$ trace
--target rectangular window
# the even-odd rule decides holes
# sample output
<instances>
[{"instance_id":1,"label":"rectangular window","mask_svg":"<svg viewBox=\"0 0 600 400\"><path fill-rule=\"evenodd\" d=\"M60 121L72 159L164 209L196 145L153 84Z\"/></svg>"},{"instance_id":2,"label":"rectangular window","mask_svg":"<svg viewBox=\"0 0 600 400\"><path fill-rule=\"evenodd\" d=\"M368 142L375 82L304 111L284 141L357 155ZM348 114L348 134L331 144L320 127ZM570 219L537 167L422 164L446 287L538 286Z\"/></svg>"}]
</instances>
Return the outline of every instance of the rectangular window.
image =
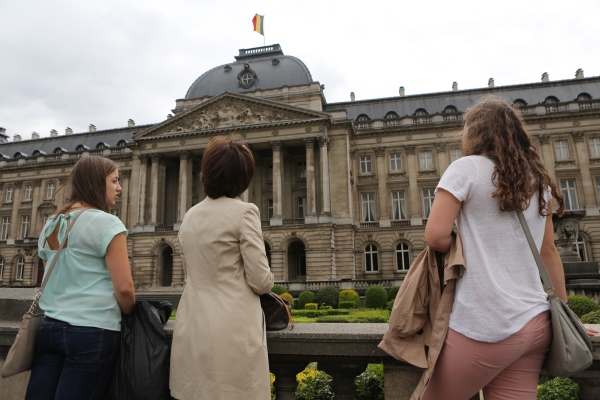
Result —
<instances>
[{"instance_id":1,"label":"rectangular window","mask_svg":"<svg viewBox=\"0 0 600 400\"><path fill-rule=\"evenodd\" d=\"M21 221L20 238L23 239L27 238L29 231L30 218L28 215L24 215L22 216L21 217Z\"/></svg>"},{"instance_id":2,"label":"rectangular window","mask_svg":"<svg viewBox=\"0 0 600 400\"><path fill-rule=\"evenodd\" d=\"M11 217L7 216L3 217L2 218L2 224L0 234L0 240L7 240L10 231L10 227Z\"/></svg>"},{"instance_id":3,"label":"rectangular window","mask_svg":"<svg viewBox=\"0 0 600 400\"><path fill-rule=\"evenodd\" d=\"M120 217L120 210L117 208L113 209L112 210L111 208L110 213L113 215L117 217Z\"/></svg>"},{"instance_id":4,"label":"rectangular window","mask_svg":"<svg viewBox=\"0 0 600 400\"><path fill-rule=\"evenodd\" d=\"M431 210L432 205L434 201L435 195L435 190L433 189L423 189L423 203L424 207L423 212L424 210L424 218L428 218Z\"/></svg>"},{"instance_id":5,"label":"rectangular window","mask_svg":"<svg viewBox=\"0 0 600 400\"><path fill-rule=\"evenodd\" d=\"M588 142L589 146L590 158L595 158L600 157L600 138L590 138Z\"/></svg>"},{"instance_id":6,"label":"rectangular window","mask_svg":"<svg viewBox=\"0 0 600 400\"><path fill-rule=\"evenodd\" d=\"M273 199L267 199L267 214L269 219L273 218L274 210L274 208Z\"/></svg>"},{"instance_id":7,"label":"rectangular window","mask_svg":"<svg viewBox=\"0 0 600 400\"><path fill-rule=\"evenodd\" d=\"M450 161L453 162L457 160L462 157L462 153L461 149L450 149Z\"/></svg>"},{"instance_id":8,"label":"rectangular window","mask_svg":"<svg viewBox=\"0 0 600 400\"><path fill-rule=\"evenodd\" d=\"M14 191L13 187L8 187L6 191L5 202L12 202L13 200L13 195Z\"/></svg>"},{"instance_id":9,"label":"rectangular window","mask_svg":"<svg viewBox=\"0 0 600 400\"><path fill-rule=\"evenodd\" d=\"M33 187L30 185L26 185L25 187L24 196L24 200L32 200L32 195Z\"/></svg>"},{"instance_id":10,"label":"rectangular window","mask_svg":"<svg viewBox=\"0 0 600 400\"><path fill-rule=\"evenodd\" d=\"M53 183L49 183L47 184L46 197L48 199L52 199L55 189L55 184Z\"/></svg>"},{"instance_id":11,"label":"rectangular window","mask_svg":"<svg viewBox=\"0 0 600 400\"><path fill-rule=\"evenodd\" d=\"M389 154L390 164L390 171L394 172L401 171L402 169L401 153L391 153Z\"/></svg>"},{"instance_id":12,"label":"rectangular window","mask_svg":"<svg viewBox=\"0 0 600 400\"><path fill-rule=\"evenodd\" d=\"M556 140L554 144L555 144L555 156L557 160L571 159L570 158L568 146L568 141L566 140Z\"/></svg>"},{"instance_id":13,"label":"rectangular window","mask_svg":"<svg viewBox=\"0 0 600 400\"><path fill-rule=\"evenodd\" d=\"M361 193L362 207L362 213L363 221L368 222L374 222L376 217L375 208L375 193Z\"/></svg>"},{"instance_id":14,"label":"rectangular window","mask_svg":"<svg viewBox=\"0 0 600 400\"><path fill-rule=\"evenodd\" d=\"M579 208L575 183L575 179L565 179L560 181L560 185L564 201L565 206L565 210L569 211L570 210L578 210Z\"/></svg>"},{"instance_id":15,"label":"rectangular window","mask_svg":"<svg viewBox=\"0 0 600 400\"><path fill-rule=\"evenodd\" d=\"M307 198L305 197L299 197L297 198L298 204L298 218L305 218L307 207Z\"/></svg>"},{"instance_id":16,"label":"rectangular window","mask_svg":"<svg viewBox=\"0 0 600 400\"><path fill-rule=\"evenodd\" d=\"M16 270L15 279L19 281L23 280L24 268L24 260L22 257L18 259L16 266Z\"/></svg>"},{"instance_id":17,"label":"rectangular window","mask_svg":"<svg viewBox=\"0 0 600 400\"><path fill-rule=\"evenodd\" d=\"M306 161L299 161L297 164L297 178L300 179L306 179Z\"/></svg>"},{"instance_id":18,"label":"rectangular window","mask_svg":"<svg viewBox=\"0 0 600 400\"><path fill-rule=\"evenodd\" d=\"M361 174L365 174L372 173L372 159L370 155L366 155L364 156L360 156L360 170Z\"/></svg>"},{"instance_id":19,"label":"rectangular window","mask_svg":"<svg viewBox=\"0 0 600 400\"><path fill-rule=\"evenodd\" d=\"M406 216L406 208L405 191L403 190L401 191L392 191L392 214L393 220L403 220L407 219Z\"/></svg>"},{"instance_id":20,"label":"rectangular window","mask_svg":"<svg viewBox=\"0 0 600 400\"><path fill-rule=\"evenodd\" d=\"M424 150L426 151L421 151L419 152L420 162L420 169L431 169L433 168L433 164L432 151L430 150Z\"/></svg>"}]
</instances>

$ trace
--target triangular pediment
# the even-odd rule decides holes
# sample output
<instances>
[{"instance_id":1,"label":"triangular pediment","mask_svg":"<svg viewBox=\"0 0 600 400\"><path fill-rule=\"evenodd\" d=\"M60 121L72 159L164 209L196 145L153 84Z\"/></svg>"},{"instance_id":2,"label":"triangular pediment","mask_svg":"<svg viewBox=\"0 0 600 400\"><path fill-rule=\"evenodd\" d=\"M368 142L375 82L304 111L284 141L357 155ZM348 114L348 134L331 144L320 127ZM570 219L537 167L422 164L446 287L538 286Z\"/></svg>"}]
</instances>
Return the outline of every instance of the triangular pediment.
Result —
<instances>
[{"instance_id":1,"label":"triangular pediment","mask_svg":"<svg viewBox=\"0 0 600 400\"><path fill-rule=\"evenodd\" d=\"M332 119L329 114L298 107L283 103L266 100L248 96L225 92L182 113L135 135L133 139L155 138L161 136L167 136L173 134L227 130L233 130L240 128L281 125Z\"/></svg>"}]
</instances>

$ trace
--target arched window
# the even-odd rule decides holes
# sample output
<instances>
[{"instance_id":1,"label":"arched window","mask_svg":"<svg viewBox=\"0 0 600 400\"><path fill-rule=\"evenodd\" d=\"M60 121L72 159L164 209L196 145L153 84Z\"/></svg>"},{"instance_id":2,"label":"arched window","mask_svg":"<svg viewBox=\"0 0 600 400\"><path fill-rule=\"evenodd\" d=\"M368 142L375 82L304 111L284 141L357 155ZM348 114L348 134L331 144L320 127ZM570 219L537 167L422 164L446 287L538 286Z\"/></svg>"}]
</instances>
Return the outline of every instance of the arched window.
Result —
<instances>
[{"instance_id":1,"label":"arched window","mask_svg":"<svg viewBox=\"0 0 600 400\"><path fill-rule=\"evenodd\" d=\"M396 246L395 250L397 269L399 271L405 271L409 269L411 264L410 263L410 252L408 244L404 243L400 243Z\"/></svg>"},{"instance_id":2,"label":"arched window","mask_svg":"<svg viewBox=\"0 0 600 400\"><path fill-rule=\"evenodd\" d=\"M577 96L576 101L582 101L591 100L592 98L592 96L587 93L583 92L584 93L581 93Z\"/></svg>"},{"instance_id":3,"label":"arched window","mask_svg":"<svg viewBox=\"0 0 600 400\"><path fill-rule=\"evenodd\" d=\"M18 257L15 261L16 270L15 279L19 281L23 280L24 270L24 261L23 257Z\"/></svg>"},{"instance_id":4,"label":"arched window","mask_svg":"<svg viewBox=\"0 0 600 400\"><path fill-rule=\"evenodd\" d=\"M16 152L13 157L13 158L17 159L18 158L27 157L27 154L20 152Z\"/></svg>"},{"instance_id":5,"label":"arched window","mask_svg":"<svg viewBox=\"0 0 600 400\"><path fill-rule=\"evenodd\" d=\"M413 115L418 116L428 115L428 112L423 108L418 108Z\"/></svg>"},{"instance_id":6,"label":"arched window","mask_svg":"<svg viewBox=\"0 0 600 400\"><path fill-rule=\"evenodd\" d=\"M378 249L376 245L372 244L368 244L365 248L364 255L365 253L365 268L366 272L379 272L378 259Z\"/></svg>"},{"instance_id":7,"label":"arched window","mask_svg":"<svg viewBox=\"0 0 600 400\"><path fill-rule=\"evenodd\" d=\"M80 152L83 151L89 150L89 147L82 144L81 144L76 147L76 151Z\"/></svg>"},{"instance_id":8,"label":"arched window","mask_svg":"<svg viewBox=\"0 0 600 400\"><path fill-rule=\"evenodd\" d=\"M101 142L96 145L96 149L100 149L99 150L106 148L111 146L110 145L104 142Z\"/></svg>"},{"instance_id":9,"label":"arched window","mask_svg":"<svg viewBox=\"0 0 600 400\"><path fill-rule=\"evenodd\" d=\"M305 281L306 279L307 268L306 265L306 255L304 243L298 240L292 242L289 246L287 251L288 265L288 280L299 281Z\"/></svg>"},{"instance_id":10,"label":"arched window","mask_svg":"<svg viewBox=\"0 0 600 400\"><path fill-rule=\"evenodd\" d=\"M32 155L35 157L42 155L43 155L47 154L43 151L39 150L35 150Z\"/></svg>"},{"instance_id":11,"label":"arched window","mask_svg":"<svg viewBox=\"0 0 600 400\"><path fill-rule=\"evenodd\" d=\"M554 96L548 96L544 101L545 104L548 104L559 103L559 99Z\"/></svg>"},{"instance_id":12,"label":"arched window","mask_svg":"<svg viewBox=\"0 0 600 400\"><path fill-rule=\"evenodd\" d=\"M1 283L3 279L4 267L4 263L5 265L4 258L2 257L0 257L0 281Z\"/></svg>"},{"instance_id":13,"label":"arched window","mask_svg":"<svg viewBox=\"0 0 600 400\"><path fill-rule=\"evenodd\" d=\"M399 117L397 113L393 111L391 111L387 113L386 114L384 117L386 119L390 119L397 118Z\"/></svg>"},{"instance_id":14,"label":"arched window","mask_svg":"<svg viewBox=\"0 0 600 400\"><path fill-rule=\"evenodd\" d=\"M367 121L371 119L365 114L360 114L356 119L356 121Z\"/></svg>"},{"instance_id":15,"label":"arched window","mask_svg":"<svg viewBox=\"0 0 600 400\"><path fill-rule=\"evenodd\" d=\"M458 111L456 107L451 105L450 105L446 107L445 108L443 112L444 113L457 113Z\"/></svg>"},{"instance_id":16,"label":"arched window","mask_svg":"<svg viewBox=\"0 0 600 400\"><path fill-rule=\"evenodd\" d=\"M127 141L125 140L121 140L117 142L117 147L125 147L127 143Z\"/></svg>"},{"instance_id":17,"label":"arched window","mask_svg":"<svg viewBox=\"0 0 600 400\"><path fill-rule=\"evenodd\" d=\"M60 154L68 151L66 149L61 147L58 147L54 149L53 153L56 154Z\"/></svg>"},{"instance_id":18,"label":"arched window","mask_svg":"<svg viewBox=\"0 0 600 400\"><path fill-rule=\"evenodd\" d=\"M577 239L578 240L573 243L573 245L572 249L578 253L582 261L588 261L586 246L585 239L580 235L578 235Z\"/></svg>"},{"instance_id":19,"label":"arched window","mask_svg":"<svg viewBox=\"0 0 600 400\"><path fill-rule=\"evenodd\" d=\"M525 107L527 104L524 100L520 99L517 99L513 102L513 106L517 108Z\"/></svg>"}]
</instances>

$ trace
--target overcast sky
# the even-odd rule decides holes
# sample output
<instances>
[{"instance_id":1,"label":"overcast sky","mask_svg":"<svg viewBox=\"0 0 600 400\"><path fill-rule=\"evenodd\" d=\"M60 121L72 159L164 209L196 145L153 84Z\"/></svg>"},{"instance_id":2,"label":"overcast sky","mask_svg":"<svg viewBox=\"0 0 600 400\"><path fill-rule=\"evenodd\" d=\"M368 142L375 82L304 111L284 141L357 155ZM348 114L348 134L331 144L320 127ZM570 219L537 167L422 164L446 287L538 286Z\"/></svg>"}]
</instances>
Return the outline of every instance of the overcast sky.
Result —
<instances>
[{"instance_id":1,"label":"overcast sky","mask_svg":"<svg viewBox=\"0 0 600 400\"><path fill-rule=\"evenodd\" d=\"M266 44L280 43L285 54L298 57L306 64L315 80L326 86L325 95L328 102L348 101L350 92L355 92L357 100L397 96L399 86L405 86L407 95L451 90L452 82L457 80L459 90L486 86L490 76L495 79L496 86L539 82L543 72L548 72L551 80L571 79L580 67L587 77L600 75L600 48L598 24L600 0L440 1L268 0L164 0L51 0L3 1L0 16L0 124L11 138L16 133L28 140L34 131L48 137L51 128L62 134L67 126L78 132L87 131L90 123L101 129L124 127L131 117L138 125L161 122L175 105L175 100L183 97L195 79L210 68L233 61L238 49L262 46L264 37L253 31L252 20L255 13L265 15Z\"/></svg>"}]
</instances>

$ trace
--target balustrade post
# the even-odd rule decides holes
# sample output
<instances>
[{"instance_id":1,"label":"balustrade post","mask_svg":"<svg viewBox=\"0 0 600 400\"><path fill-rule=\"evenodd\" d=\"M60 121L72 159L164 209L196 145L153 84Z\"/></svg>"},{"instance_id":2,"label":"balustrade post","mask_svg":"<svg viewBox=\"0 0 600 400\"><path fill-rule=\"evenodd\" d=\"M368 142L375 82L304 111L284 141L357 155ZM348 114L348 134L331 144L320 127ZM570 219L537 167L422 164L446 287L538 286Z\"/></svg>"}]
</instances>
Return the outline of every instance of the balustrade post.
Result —
<instances>
[{"instance_id":1,"label":"balustrade post","mask_svg":"<svg viewBox=\"0 0 600 400\"><path fill-rule=\"evenodd\" d=\"M296 375L304 370L307 364L302 362L286 362L285 360L277 361L269 360L269 366L270 370L275 376L274 386L276 391L276 400L295 400L295 392L297 385Z\"/></svg>"},{"instance_id":2,"label":"balustrade post","mask_svg":"<svg viewBox=\"0 0 600 400\"><path fill-rule=\"evenodd\" d=\"M333 360L331 361L324 361L318 362L318 368L332 376L332 387L336 400L355 400L356 388L355 380L358 375L365 371L368 364L365 362L360 362L352 360L345 360L343 361Z\"/></svg>"}]
</instances>

